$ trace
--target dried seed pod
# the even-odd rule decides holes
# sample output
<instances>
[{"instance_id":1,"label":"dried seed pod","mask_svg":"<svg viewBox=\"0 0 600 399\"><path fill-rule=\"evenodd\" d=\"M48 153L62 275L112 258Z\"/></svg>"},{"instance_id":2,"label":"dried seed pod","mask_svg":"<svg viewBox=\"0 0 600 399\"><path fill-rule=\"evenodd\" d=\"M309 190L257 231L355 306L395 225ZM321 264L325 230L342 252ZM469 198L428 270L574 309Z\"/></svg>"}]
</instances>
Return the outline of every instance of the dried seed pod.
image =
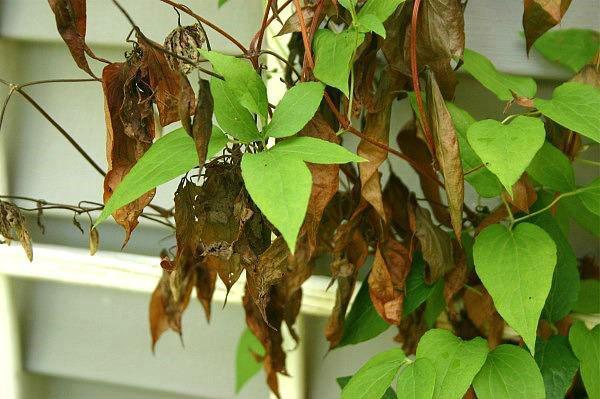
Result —
<instances>
[{"instance_id":1,"label":"dried seed pod","mask_svg":"<svg viewBox=\"0 0 600 399\"><path fill-rule=\"evenodd\" d=\"M31 239L27 228L25 219L18 207L11 203L0 201L0 238L4 237L7 240L19 240L29 260L32 261L33 255ZM1 238L0 243L2 243Z\"/></svg>"},{"instance_id":2,"label":"dried seed pod","mask_svg":"<svg viewBox=\"0 0 600 399\"><path fill-rule=\"evenodd\" d=\"M164 45L166 49L180 56L187 58L196 62L200 61L200 56L198 49L202 47L206 41L206 37L199 24L185 26L180 26L175 29L166 37ZM167 59L172 69L180 71L184 74L188 74L194 67L194 66L184 62L171 55L167 55Z\"/></svg>"}]
</instances>

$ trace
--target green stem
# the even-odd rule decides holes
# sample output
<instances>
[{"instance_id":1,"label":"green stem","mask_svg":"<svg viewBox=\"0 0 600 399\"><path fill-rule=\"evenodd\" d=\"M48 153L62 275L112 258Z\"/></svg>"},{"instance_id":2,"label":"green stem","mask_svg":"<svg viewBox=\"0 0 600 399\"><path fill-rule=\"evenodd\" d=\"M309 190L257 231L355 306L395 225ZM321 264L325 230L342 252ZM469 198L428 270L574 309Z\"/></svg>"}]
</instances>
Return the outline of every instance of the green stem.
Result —
<instances>
[{"instance_id":1,"label":"green stem","mask_svg":"<svg viewBox=\"0 0 600 399\"><path fill-rule=\"evenodd\" d=\"M510 208L510 206L504 197L505 196L501 194L500 197L507 210L510 222L510 226L513 227L511 226L515 223L515 219Z\"/></svg>"},{"instance_id":2,"label":"green stem","mask_svg":"<svg viewBox=\"0 0 600 399\"><path fill-rule=\"evenodd\" d=\"M507 123L513 119L519 116L538 116L542 114L538 111L531 111L521 114L513 114L509 115L501 122L503 125Z\"/></svg>"},{"instance_id":3,"label":"green stem","mask_svg":"<svg viewBox=\"0 0 600 399\"><path fill-rule=\"evenodd\" d=\"M576 195L587 190L592 187L584 187L570 192L560 194L558 197L557 197L549 204L545 207L539 210L519 218L511 220L511 226L514 224L530 218L534 216L538 215L550 209L557 203L562 199L567 197Z\"/></svg>"}]
</instances>

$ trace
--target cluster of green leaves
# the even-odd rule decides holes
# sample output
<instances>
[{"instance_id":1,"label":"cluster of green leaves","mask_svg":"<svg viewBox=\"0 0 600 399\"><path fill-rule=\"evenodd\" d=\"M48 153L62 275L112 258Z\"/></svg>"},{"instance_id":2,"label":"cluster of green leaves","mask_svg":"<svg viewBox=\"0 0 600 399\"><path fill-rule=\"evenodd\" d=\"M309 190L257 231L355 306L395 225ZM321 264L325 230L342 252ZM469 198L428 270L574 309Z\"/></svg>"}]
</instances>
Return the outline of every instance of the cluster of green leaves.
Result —
<instances>
[{"instance_id":1,"label":"cluster of green leaves","mask_svg":"<svg viewBox=\"0 0 600 399\"><path fill-rule=\"evenodd\" d=\"M430 399L458 399L463 397L471 385L479 399L499 398L563 398L579 367L590 398L597 397L600 384L598 377L598 368L600 352L600 325L589 331L582 322L577 322L572 328L569 337L553 336L547 341L539 341L535 359L517 345L503 344L490 351L484 339L478 337L467 341L460 339L447 330L431 329L420 339L414 359L407 358L399 347L379 354L370 359L351 377L344 377L342 388L342 399L379 399L388 397ZM389 388L397 377L395 393Z\"/></svg>"}]
</instances>

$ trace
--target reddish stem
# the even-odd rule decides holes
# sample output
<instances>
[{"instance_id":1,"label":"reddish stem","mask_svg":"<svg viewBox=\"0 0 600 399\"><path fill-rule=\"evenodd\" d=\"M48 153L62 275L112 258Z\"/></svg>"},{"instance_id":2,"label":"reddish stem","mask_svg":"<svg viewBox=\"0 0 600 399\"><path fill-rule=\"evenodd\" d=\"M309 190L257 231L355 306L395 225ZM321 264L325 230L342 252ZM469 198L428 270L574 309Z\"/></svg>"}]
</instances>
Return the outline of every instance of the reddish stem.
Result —
<instances>
[{"instance_id":1,"label":"reddish stem","mask_svg":"<svg viewBox=\"0 0 600 399\"><path fill-rule=\"evenodd\" d=\"M295 6L299 21L304 45L305 49L305 62L306 60L310 69L314 68L314 62L312 56L312 51L310 41L308 35L307 29L302 11L301 5L299 0L294 0L294 4ZM305 70L306 62L303 68L303 77L305 77Z\"/></svg>"}]
</instances>

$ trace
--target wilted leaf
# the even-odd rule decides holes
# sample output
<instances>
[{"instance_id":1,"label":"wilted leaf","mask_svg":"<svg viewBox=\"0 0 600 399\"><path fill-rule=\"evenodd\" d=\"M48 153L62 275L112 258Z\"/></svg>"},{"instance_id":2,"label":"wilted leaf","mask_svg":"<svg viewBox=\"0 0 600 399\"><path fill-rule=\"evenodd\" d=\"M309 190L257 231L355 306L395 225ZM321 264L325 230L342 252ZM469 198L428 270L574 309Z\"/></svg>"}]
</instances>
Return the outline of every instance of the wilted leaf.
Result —
<instances>
[{"instance_id":1,"label":"wilted leaf","mask_svg":"<svg viewBox=\"0 0 600 399\"><path fill-rule=\"evenodd\" d=\"M197 153L199 166L202 168L208 157L214 155L209 153L211 137L213 129L212 118L213 116L214 104L208 81L201 79L199 82L199 86L198 95L194 119L191 131Z\"/></svg>"},{"instance_id":2,"label":"wilted leaf","mask_svg":"<svg viewBox=\"0 0 600 399\"><path fill-rule=\"evenodd\" d=\"M86 0L47 0L54 14L58 31L69 49L73 58L78 66L92 77L96 78L90 68L85 55L87 53L93 57L95 57L85 42L86 30Z\"/></svg>"},{"instance_id":3,"label":"wilted leaf","mask_svg":"<svg viewBox=\"0 0 600 399\"><path fill-rule=\"evenodd\" d=\"M374 306L381 317L390 324L400 324L403 309L405 281L410 270L411 261L408 249L404 247L401 243L395 240L389 240L380 244L376 252L372 268L368 278L371 299Z\"/></svg>"},{"instance_id":4,"label":"wilted leaf","mask_svg":"<svg viewBox=\"0 0 600 399\"><path fill-rule=\"evenodd\" d=\"M448 233L441 229L432 222L430 214L428 210L417 206L415 210L416 222L416 227L415 234L420 243L424 259L428 266L426 277L426 282L429 284L438 280L454 267L452 241Z\"/></svg>"},{"instance_id":5,"label":"wilted leaf","mask_svg":"<svg viewBox=\"0 0 600 399\"><path fill-rule=\"evenodd\" d=\"M99 234L97 229L93 228L91 228L89 232L89 251L91 256L95 255L98 249L99 245Z\"/></svg>"},{"instance_id":6,"label":"wilted leaf","mask_svg":"<svg viewBox=\"0 0 600 399\"><path fill-rule=\"evenodd\" d=\"M427 77L427 100L429 120L434 139L436 158L444 178L444 183L448 201L451 220L455 235L459 240L462 235L462 214L464 198L464 179L459 146L456 132L452 120L434 76L432 72L428 72Z\"/></svg>"},{"instance_id":7,"label":"wilted leaf","mask_svg":"<svg viewBox=\"0 0 600 399\"><path fill-rule=\"evenodd\" d=\"M469 319L479 331L479 332L487 337L490 348L494 348L501 343L503 336L505 322L495 308L492 298L483 285L478 285L466 290L464 294L463 299L465 310Z\"/></svg>"},{"instance_id":8,"label":"wilted leaf","mask_svg":"<svg viewBox=\"0 0 600 399\"><path fill-rule=\"evenodd\" d=\"M298 13L294 13L286 20L281 29L275 36L279 36L290 33L297 32L301 31L300 24ZM301 8L304 21L306 26L310 26L311 24L315 9L314 6L305 6Z\"/></svg>"},{"instance_id":9,"label":"wilted leaf","mask_svg":"<svg viewBox=\"0 0 600 399\"><path fill-rule=\"evenodd\" d=\"M106 205L125 176L149 148L155 135L151 104L148 98L143 100L138 97L146 94L138 93L138 86L131 83L141 75L140 62L134 56L126 63L117 63L106 66L103 71L103 86L105 101L105 116L107 128L107 157L109 169L104 181L104 202ZM126 244L131 233L138 223L137 219L142 212L145 206L149 204L154 195L154 189L137 196L126 205L107 211L106 218L112 210L113 216L117 222L124 227L126 235L125 242ZM144 114L146 119L141 119Z\"/></svg>"},{"instance_id":10,"label":"wilted leaf","mask_svg":"<svg viewBox=\"0 0 600 399\"><path fill-rule=\"evenodd\" d=\"M30 262L33 260L32 244L25 220L19 208L12 203L6 202L0 200L0 236L8 240L18 240L23 248ZM3 242L0 238L0 243L4 243Z\"/></svg>"},{"instance_id":11,"label":"wilted leaf","mask_svg":"<svg viewBox=\"0 0 600 399\"><path fill-rule=\"evenodd\" d=\"M560 23L564 15L571 4L571 0L524 0L523 27L525 32L527 53L538 38L551 28Z\"/></svg>"},{"instance_id":12,"label":"wilted leaf","mask_svg":"<svg viewBox=\"0 0 600 399\"><path fill-rule=\"evenodd\" d=\"M153 92L153 100L156 102L159 114L159 119L161 126L165 126L176 121L180 120L179 105L179 100L181 91L186 91L193 99L193 90L187 78L183 77L176 71L171 68L163 52L158 50L143 40L137 40L143 52L143 63L146 67L148 71L149 81L149 86ZM194 108L193 103L188 110L188 114L193 114Z\"/></svg>"}]
</instances>

